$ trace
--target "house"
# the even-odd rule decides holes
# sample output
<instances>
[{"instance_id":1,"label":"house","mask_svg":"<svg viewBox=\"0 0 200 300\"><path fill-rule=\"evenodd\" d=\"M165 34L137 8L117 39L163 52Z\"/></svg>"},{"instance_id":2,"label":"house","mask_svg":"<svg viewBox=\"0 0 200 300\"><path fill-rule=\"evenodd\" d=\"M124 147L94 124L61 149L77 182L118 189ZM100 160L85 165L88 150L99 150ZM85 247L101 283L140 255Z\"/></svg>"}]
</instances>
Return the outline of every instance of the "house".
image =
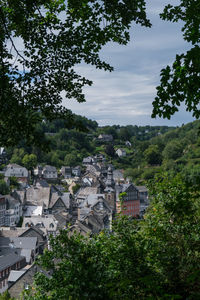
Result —
<instances>
[{"instance_id":1,"label":"house","mask_svg":"<svg viewBox=\"0 0 200 300\"><path fill-rule=\"evenodd\" d=\"M43 231L40 229L34 226L27 228L23 228L23 232L18 236L21 237L26 237L33 238L37 238L37 252L38 254L42 254L45 247L46 247L47 243L47 238Z\"/></svg>"},{"instance_id":2,"label":"house","mask_svg":"<svg viewBox=\"0 0 200 300\"><path fill-rule=\"evenodd\" d=\"M124 149L120 148L116 150L116 154L120 157L125 157L126 155L126 151Z\"/></svg>"},{"instance_id":3,"label":"house","mask_svg":"<svg viewBox=\"0 0 200 300\"><path fill-rule=\"evenodd\" d=\"M87 198L88 195L93 194L97 194L98 192L98 187L94 187L86 186L88 187L80 188L80 189L77 194L76 196L76 200L79 204L80 203Z\"/></svg>"},{"instance_id":4,"label":"house","mask_svg":"<svg viewBox=\"0 0 200 300\"><path fill-rule=\"evenodd\" d=\"M57 231L57 222L54 216L52 215L46 215L44 216L40 216L24 217L22 227L24 227L28 228L33 226L42 230L45 234L47 237L50 233L51 234L55 235Z\"/></svg>"},{"instance_id":5,"label":"house","mask_svg":"<svg viewBox=\"0 0 200 300\"><path fill-rule=\"evenodd\" d=\"M64 211L71 213L72 209L72 197L71 193L67 192L60 195L53 194L55 195L53 196L52 194L51 200L49 206L49 213L53 213L52 214L65 210Z\"/></svg>"},{"instance_id":6,"label":"house","mask_svg":"<svg viewBox=\"0 0 200 300\"><path fill-rule=\"evenodd\" d=\"M68 212L64 211L60 211L55 213L54 212L54 216L57 222L57 227L58 229L62 229L66 228L68 224L72 224L73 222L72 214L71 214Z\"/></svg>"},{"instance_id":7,"label":"house","mask_svg":"<svg viewBox=\"0 0 200 300\"><path fill-rule=\"evenodd\" d=\"M85 158L83 158L82 164L85 166L93 164L93 163L97 161L93 158L94 157L89 156Z\"/></svg>"},{"instance_id":8,"label":"house","mask_svg":"<svg viewBox=\"0 0 200 300\"><path fill-rule=\"evenodd\" d=\"M11 196L15 199L19 201L22 205L24 205L26 200L26 189L22 189L20 190L16 190L12 191Z\"/></svg>"},{"instance_id":9,"label":"house","mask_svg":"<svg viewBox=\"0 0 200 300\"><path fill-rule=\"evenodd\" d=\"M98 142L112 142L113 140L113 136L110 134L100 134L97 139Z\"/></svg>"},{"instance_id":10,"label":"house","mask_svg":"<svg viewBox=\"0 0 200 300\"><path fill-rule=\"evenodd\" d=\"M32 264L39 252L38 244L38 240L37 237L29 237L23 236L21 237L17 237L9 238L9 246L10 244L12 248L20 249L21 253L22 257L23 255L26 259L26 263L30 265L31 264Z\"/></svg>"},{"instance_id":11,"label":"house","mask_svg":"<svg viewBox=\"0 0 200 300\"><path fill-rule=\"evenodd\" d=\"M6 205L5 220L5 226L14 226L19 222L20 218L22 215L22 208L21 204L19 200L17 200L10 195L6 195L5 197L6 201Z\"/></svg>"},{"instance_id":12,"label":"house","mask_svg":"<svg viewBox=\"0 0 200 300\"><path fill-rule=\"evenodd\" d=\"M30 227L9 227L11 228L5 227L1 227L0 233L0 237L6 237L12 239L10 238L22 237L37 238L37 248L38 248L37 252L40 254L42 253L45 246L46 246L47 240L46 236L43 231L36 227L32 226Z\"/></svg>"},{"instance_id":13,"label":"house","mask_svg":"<svg viewBox=\"0 0 200 300\"><path fill-rule=\"evenodd\" d=\"M5 219L6 205L6 201L4 196L0 195L0 226L4 226L5 224Z\"/></svg>"},{"instance_id":14,"label":"house","mask_svg":"<svg viewBox=\"0 0 200 300\"><path fill-rule=\"evenodd\" d=\"M124 184L116 186L117 196L116 202L117 210L118 214L120 211L123 215L127 215L131 216L136 217L140 215L140 200L139 191L136 186L135 186L131 183L127 184ZM126 193L122 200L122 207L121 205L121 201L119 197L120 193Z\"/></svg>"},{"instance_id":15,"label":"house","mask_svg":"<svg viewBox=\"0 0 200 300\"><path fill-rule=\"evenodd\" d=\"M127 147L131 147L132 145L130 141L126 141L125 144Z\"/></svg>"},{"instance_id":16,"label":"house","mask_svg":"<svg viewBox=\"0 0 200 300\"><path fill-rule=\"evenodd\" d=\"M34 185L27 188L26 193L26 200L24 210L24 215L30 215L31 211L34 211L33 215L40 215L44 212L47 212L48 210L51 193L51 186L44 180L38 180ZM41 212L41 208L42 206L42 210Z\"/></svg>"},{"instance_id":17,"label":"house","mask_svg":"<svg viewBox=\"0 0 200 300\"><path fill-rule=\"evenodd\" d=\"M8 287L8 278L10 274L11 270L19 270L25 266L26 265L26 261L25 257L20 254L20 251L12 250L0 256L0 294L2 294Z\"/></svg>"},{"instance_id":18,"label":"house","mask_svg":"<svg viewBox=\"0 0 200 300\"><path fill-rule=\"evenodd\" d=\"M140 206L140 216L142 217L144 214L146 210L149 205L148 192L147 188L144 186L137 186L138 192L139 190Z\"/></svg>"},{"instance_id":19,"label":"house","mask_svg":"<svg viewBox=\"0 0 200 300\"><path fill-rule=\"evenodd\" d=\"M23 183L28 183L28 176L29 178L28 170L26 168L16 164L8 164L5 171L5 180L8 180L10 176L11 177L16 177L18 181L18 182Z\"/></svg>"},{"instance_id":20,"label":"house","mask_svg":"<svg viewBox=\"0 0 200 300\"><path fill-rule=\"evenodd\" d=\"M13 297L15 299L19 299L19 298L22 293L24 289L27 289L32 288L34 280L34 275L38 272L45 273L45 276L49 277L52 275L48 274L50 273L45 271L39 266L35 264L28 268L27 267L17 272L16 271L14 272L11 271L11 273L8 279L8 285L9 283L8 291L12 298Z\"/></svg>"},{"instance_id":21,"label":"house","mask_svg":"<svg viewBox=\"0 0 200 300\"><path fill-rule=\"evenodd\" d=\"M79 166L75 166L77 167L72 168L72 174L77 177L80 177L81 175L81 167Z\"/></svg>"},{"instance_id":22,"label":"house","mask_svg":"<svg viewBox=\"0 0 200 300\"><path fill-rule=\"evenodd\" d=\"M95 157L96 161L102 163L100 162L105 162L106 160L105 156L102 154L97 154Z\"/></svg>"},{"instance_id":23,"label":"house","mask_svg":"<svg viewBox=\"0 0 200 300\"><path fill-rule=\"evenodd\" d=\"M92 232L92 231L84 222L84 225L81 221L77 220L76 220L75 224L71 226L70 226L68 235L71 236L75 233L80 234L84 236L90 236Z\"/></svg>"},{"instance_id":24,"label":"house","mask_svg":"<svg viewBox=\"0 0 200 300\"><path fill-rule=\"evenodd\" d=\"M63 166L60 171L61 171L62 176L66 179L67 178L71 178L72 176L72 171L71 167L67 166Z\"/></svg>"},{"instance_id":25,"label":"house","mask_svg":"<svg viewBox=\"0 0 200 300\"><path fill-rule=\"evenodd\" d=\"M86 173L84 174L88 174L88 173L96 175L96 177L99 177L101 172L101 171L98 165L96 164L92 164L94 165L88 165L86 168Z\"/></svg>"},{"instance_id":26,"label":"house","mask_svg":"<svg viewBox=\"0 0 200 300\"><path fill-rule=\"evenodd\" d=\"M54 180L58 178L57 170L54 166L46 165L43 169L42 174L44 179L51 180L53 179Z\"/></svg>"},{"instance_id":27,"label":"house","mask_svg":"<svg viewBox=\"0 0 200 300\"><path fill-rule=\"evenodd\" d=\"M79 204L78 211L78 220L90 228L93 233L97 233L101 231L101 230L105 228L109 229L111 228L112 216L112 210L105 199L103 194L89 194L83 202Z\"/></svg>"},{"instance_id":28,"label":"house","mask_svg":"<svg viewBox=\"0 0 200 300\"><path fill-rule=\"evenodd\" d=\"M117 170L113 170L113 178L116 183L125 183L124 175L123 174L123 170L115 169Z\"/></svg>"},{"instance_id":29,"label":"house","mask_svg":"<svg viewBox=\"0 0 200 300\"><path fill-rule=\"evenodd\" d=\"M42 176L42 172L43 168L41 165L38 165L34 170L34 175L38 177L39 178L43 177Z\"/></svg>"}]
</instances>

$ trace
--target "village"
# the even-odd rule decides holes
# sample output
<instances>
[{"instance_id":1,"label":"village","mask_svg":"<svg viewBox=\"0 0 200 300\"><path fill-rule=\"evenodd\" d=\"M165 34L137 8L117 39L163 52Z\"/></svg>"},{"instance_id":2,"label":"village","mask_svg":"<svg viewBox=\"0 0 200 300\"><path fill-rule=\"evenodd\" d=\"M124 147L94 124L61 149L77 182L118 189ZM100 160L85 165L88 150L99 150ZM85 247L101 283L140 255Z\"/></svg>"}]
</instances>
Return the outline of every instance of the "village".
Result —
<instances>
[{"instance_id":1,"label":"village","mask_svg":"<svg viewBox=\"0 0 200 300\"><path fill-rule=\"evenodd\" d=\"M70 235L75 232L87 236L98 233L103 230L111 231L112 221L119 213L140 220L149 204L147 187L143 186L138 186L123 177L123 170L115 169L113 165L107 162L104 154L98 154L84 158L82 164L75 167L63 166L59 171L53 166L47 165L43 167L39 165L34 169L32 173L22 166L15 164L8 163L1 174L9 187L10 179L14 177L18 183L18 188L13 188L10 194L0 196L0 249L1 253L0 258L0 293L3 293L7 288L12 297L18 297L22 291L32 285L34 278L34 274L39 271L43 272L38 266L34 264L36 257L43 252L45 248L49 247L49 239L51 235L55 236L59 234L59 229L67 229Z\"/></svg>"}]
</instances>

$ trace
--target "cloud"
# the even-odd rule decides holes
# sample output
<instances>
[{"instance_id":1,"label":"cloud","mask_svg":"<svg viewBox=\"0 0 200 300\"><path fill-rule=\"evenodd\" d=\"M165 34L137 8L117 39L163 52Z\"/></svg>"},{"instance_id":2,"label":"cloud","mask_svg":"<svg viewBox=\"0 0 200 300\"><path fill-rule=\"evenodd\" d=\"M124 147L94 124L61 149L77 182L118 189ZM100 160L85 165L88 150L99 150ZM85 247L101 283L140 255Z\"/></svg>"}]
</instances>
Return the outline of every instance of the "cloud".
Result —
<instances>
[{"instance_id":1,"label":"cloud","mask_svg":"<svg viewBox=\"0 0 200 300\"><path fill-rule=\"evenodd\" d=\"M151 119L152 103L156 95L156 87L159 83L160 70L168 64L172 63L177 53L185 52L189 47L183 39L181 31L181 24L167 22L161 21L158 14L162 11L165 5L168 4L168 0L162 1L162 6L160 0L155 0L148 3L148 13L153 25L151 29L141 27L138 25L133 24L131 31L131 42L126 46L118 45L111 43L104 47L101 53L101 58L108 62L114 67L115 71L111 73L107 73L84 65L78 67L77 71L94 82L93 86L84 88L84 92L86 96L87 102L80 104L72 100L68 101L66 99L62 102L76 113L83 115L97 121L100 125L113 124L118 124L125 125L129 124L144 125L148 124L153 125L179 125L193 120L192 115L186 112L184 106L171 120L155 119ZM178 4L178 0L170 1L172 5Z\"/></svg>"}]
</instances>

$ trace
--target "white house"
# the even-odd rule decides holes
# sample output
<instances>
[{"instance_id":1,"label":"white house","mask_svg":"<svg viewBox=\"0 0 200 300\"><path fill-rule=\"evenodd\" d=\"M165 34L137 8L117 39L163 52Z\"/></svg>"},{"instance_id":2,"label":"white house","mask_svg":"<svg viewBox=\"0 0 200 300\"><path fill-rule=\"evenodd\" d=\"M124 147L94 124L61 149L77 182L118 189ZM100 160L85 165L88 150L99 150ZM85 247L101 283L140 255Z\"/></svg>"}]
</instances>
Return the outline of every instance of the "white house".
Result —
<instances>
[{"instance_id":1,"label":"white house","mask_svg":"<svg viewBox=\"0 0 200 300\"><path fill-rule=\"evenodd\" d=\"M57 179L58 176L57 171L57 170L54 166L46 165L43 169L42 174L43 172L43 178L46 179Z\"/></svg>"},{"instance_id":2,"label":"white house","mask_svg":"<svg viewBox=\"0 0 200 300\"><path fill-rule=\"evenodd\" d=\"M126 155L126 151L124 149L120 148L116 150L116 154L120 157L125 157Z\"/></svg>"}]
</instances>

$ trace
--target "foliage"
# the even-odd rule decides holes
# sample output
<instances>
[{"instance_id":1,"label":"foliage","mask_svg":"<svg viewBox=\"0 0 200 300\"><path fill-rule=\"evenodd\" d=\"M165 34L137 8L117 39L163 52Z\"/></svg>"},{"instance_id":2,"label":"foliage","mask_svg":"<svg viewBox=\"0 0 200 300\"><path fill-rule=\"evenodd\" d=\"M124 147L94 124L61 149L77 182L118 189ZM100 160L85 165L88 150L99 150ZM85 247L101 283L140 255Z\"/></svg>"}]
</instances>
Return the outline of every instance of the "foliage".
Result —
<instances>
[{"instance_id":1,"label":"foliage","mask_svg":"<svg viewBox=\"0 0 200 300\"><path fill-rule=\"evenodd\" d=\"M143 244L137 238L137 232L139 228L138 222L131 222L125 217L117 219L113 227L113 233L103 232L88 239L76 234L70 237L68 235L68 230L62 230L59 236L51 239L51 250L46 250L44 255L39 260L40 264L47 270L53 270L52 277L47 277L42 273L37 274L35 281L37 292L33 299L40 299L41 295L46 299L143 299L146 295L155 293L154 291L150 292L151 284L154 279L151 269L145 261L146 252ZM30 297L24 299L32 299Z\"/></svg>"},{"instance_id":2,"label":"foliage","mask_svg":"<svg viewBox=\"0 0 200 300\"><path fill-rule=\"evenodd\" d=\"M78 184L74 185L72 188L73 194L77 194L75 193L80 189L80 185Z\"/></svg>"},{"instance_id":3,"label":"foliage","mask_svg":"<svg viewBox=\"0 0 200 300\"><path fill-rule=\"evenodd\" d=\"M64 164L67 166L75 166L77 163L77 156L73 153L69 154L67 154L64 159Z\"/></svg>"},{"instance_id":4,"label":"foliage","mask_svg":"<svg viewBox=\"0 0 200 300\"><path fill-rule=\"evenodd\" d=\"M9 188L7 184L4 180L5 179L0 179L0 194L4 195L9 194Z\"/></svg>"},{"instance_id":5,"label":"foliage","mask_svg":"<svg viewBox=\"0 0 200 300\"><path fill-rule=\"evenodd\" d=\"M125 178L129 178L132 180L130 181L136 182L136 179L140 177L142 172L142 170L137 168L129 168L125 170L124 175Z\"/></svg>"},{"instance_id":6,"label":"foliage","mask_svg":"<svg viewBox=\"0 0 200 300\"><path fill-rule=\"evenodd\" d=\"M200 260L200 246L199 242L200 238L199 230L200 212L200 196L198 186L192 185L186 181L180 176L165 176L155 179L149 186L152 195L150 208L145 216L144 226L142 232L147 240L147 246L149 249L147 258L150 262L161 275L161 280L166 292L170 294L179 295L179 299L198 299L200 295L199 276L200 275L198 267Z\"/></svg>"},{"instance_id":7,"label":"foliage","mask_svg":"<svg viewBox=\"0 0 200 300\"><path fill-rule=\"evenodd\" d=\"M200 74L200 49L199 45L200 39L200 6L199 1L193 0L188 1L186 0L179 0L180 4L175 6L170 4L166 6L162 14L160 15L163 20L174 22L182 21L183 26L182 27L183 37L187 42L192 44L193 47L184 54L177 55L172 67L168 66L164 69L161 70L161 84L157 88L157 96L153 103L153 110L152 117L158 116L170 119L171 115L178 111L182 102L185 102L186 110L192 112L194 117L198 118L200 117L199 102L200 98L199 94L200 92L199 88Z\"/></svg>"},{"instance_id":8,"label":"foliage","mask_svg":"<svg viewBox=\"0 0 200 300\"><path fill-rule=\"evenodd\" d=\"M151 165L160 164L161 164L162 160L162 156L157 145L151 145L145 150L144 154L146 162Z\"/></svg>"},{"instance_id":9,"label":"foliage","mask_svg":"<svg viewBox=\"0 0 200 300\"><path fill-rule=\"evenodd\" d=\"M11 176L10 178L9 176L10 184L11 189L15 188L19 188L19 184L20 185L16 177L15 176Z\"/></svg>"},{"instance_id":10,"label":"foliage","mask_svg":"<svg viewBox=\"0 0 200 300\"><path fill-rule=\"evenodd\" d=\"M155 175L161 172L162 169L158 167L156 168L148 168L143 171L142 175L141 175L144 180L147 181L154 178Z\"/></svg>"},{"instance_id":11,"label":"foliage","mask_svg":"<svg viewBox=\"0 0 200 300\"><path fill-rule=\"evenodd\" d=\"M11 297L7 289L4 293L0 294L0 300L13 300L15 299Z\"/></svg>"},{"instance_id":12,"label":"foliage","mask_svg":"<svg viewBox=\"0 0 200 300\"><path fill-rule=\"evenodd\" d=\"M115 150L112 144L107 144L105 147L105 153L109 156L114 157L115 155Z\"/></svg>"},{"instance_id":13,"label":"foliage","mask_svg":"<svg viewBox=\"0 0 200 300\"><path fill-rule=\"evenodd\" d=\"M22 162L22 163L24 166L25 167L29 170L33 170L33 168L37 166L37 158L35 154L31 154L29 155L27 154L23 157Z\"/></svg>"},{"instance_id":14,"label":"foliage","mask_svg":"<svg viewBox=\"0 0 200 300\"><path fill-rule=\"evenodd\" d=\"M180 142L179 140L173 140L169 142L166 146L163 151L163 157L168 160L173 159L174 159L174 160L178 158L182 155L183 151L183 146Z\"/></svg>"},{"instance_id":15,"label":"foliage","mask_svg":"<svg viewBox=\"0 0 200 300\"><path fill-rule=\"evenodd\" d=\"M65 126L74 126L81 127L81 124L75 122L75 118L70 111L62 106L62 93L69 99L74 98L79 102L86 101L82 90L85 85L92 85L91 81L77 73L75 66L83 62L94 66L98 69L103 69L107 71L114 70L109 64L101 60L99 53L102 47L110 41L125 45L129 40L129 29L132 22L148 27L152 26L146 16L144 0L133 0L126 2L117 1L111 2L104 0L86 1L62 0L50 1L52 0L14 1L3 0L0 4L0 57L0 102L1 106L0 113L1 124L0 139L4 145L15 145L23 136L30 144L34 143L40 146L39 133L35 125L39 122L41 123L44 118L50 120L61 117L65 120ZM15 38L19 38L24 46L23 52L18 48Z\"/></svg>"},{"instance_id":16,"label":"foliage","mask_svg":"<svg viewBox=\"0 0 200 300\"><path fill-rule=\"evenodd\" d=\"M25 154L25 150L22 148L15 148L11 158L10 163L15 163L20 165L22 164L22 160Z\"/></svg>"}]
</instances>

